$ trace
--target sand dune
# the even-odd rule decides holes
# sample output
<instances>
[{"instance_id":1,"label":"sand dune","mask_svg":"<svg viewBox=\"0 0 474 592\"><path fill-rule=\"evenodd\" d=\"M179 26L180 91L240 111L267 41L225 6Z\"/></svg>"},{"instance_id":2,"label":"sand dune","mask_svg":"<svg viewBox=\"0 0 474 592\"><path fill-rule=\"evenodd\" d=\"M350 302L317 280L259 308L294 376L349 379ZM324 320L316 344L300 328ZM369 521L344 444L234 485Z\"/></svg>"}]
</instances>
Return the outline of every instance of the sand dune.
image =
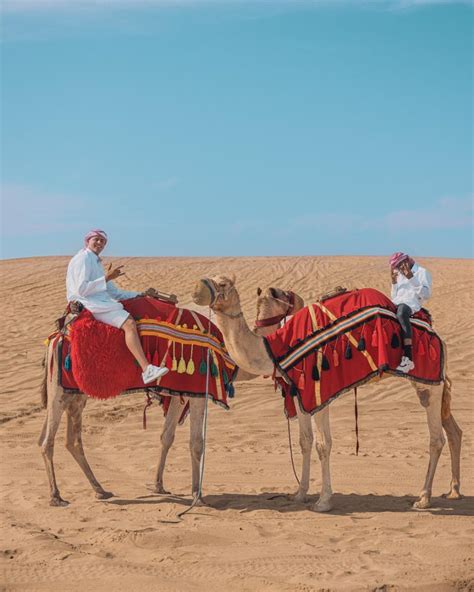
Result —
<instances>
[{"instance_id":1,"label":"sand dune","mask_svg":"<svg viewBox=\"0 0 474 592\"><path fill-rule=\"evenodd\" d=\"M287 425L281 400L270 381L262 378L237 386L231 412L210 405L204 492L208 506L197 508L179 522L175 515L190 503L189 423L178 429L165 476L165 485L174 495L160 497L150 491L158 458L162 413L157 404L148 411L148 430L141 427L144 396L136 393L105 402L89 401L84 414L84 441L87 455L98 479L117 496L102 502L96 500L83 474L64 447L64 421L59 430L55 454L56 471L61 493L72 504L66 508L50 508L46 475L37 442L44 416L39 397L44 341L65 305L64 275L68 259L59 257L1 261L1 378L0 419L2 430L1 485L2 536L0 590L226 591L416 590L420 591L473 590L474 490L472 458L474 329L472 260L420 259L433 274L434 292L430 305L437 331L448 343L450 375L453 381L453 412L464 433L462 457L463 501L453 502L439 497L449 488L450 464L447 446L442 453L434 484L434 508L419 513L410 506L422 485L427 467L429 439L424 410L409 385L396 379L360 388L359 403L361 453L355 457L353 398L349 393L331 406L333 438L332 473L336 509L321 516L310 511L320 484L319 464L315 453L312 461L311 503L300 505L284 496L297 488L289 457ZM150 286L178 294L181 306L188 306L195 279L216 273L235 274L245 316L254 320L257 287L276 286L297 291L308 302L340 283L350 288L368 286L389 292L389 275L385 257L252 258L119 258L128 275L119 281L124 288L144 289ZM297 468L300 463L297 424L291 425Z\"/></svg>"}]
</instances>

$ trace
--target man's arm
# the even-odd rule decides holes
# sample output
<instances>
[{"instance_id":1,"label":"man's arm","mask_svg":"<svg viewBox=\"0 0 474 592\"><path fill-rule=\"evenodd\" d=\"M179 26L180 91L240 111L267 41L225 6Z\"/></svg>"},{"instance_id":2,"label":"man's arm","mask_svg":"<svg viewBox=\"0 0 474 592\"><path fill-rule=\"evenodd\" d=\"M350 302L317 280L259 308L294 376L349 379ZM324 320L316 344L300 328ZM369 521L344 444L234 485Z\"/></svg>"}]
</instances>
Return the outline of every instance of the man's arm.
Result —
<instances>
[{"instance_id":1,"label":"man's arm","mask_svg":"<svg viewBox=\"0 0 474 592\"><path fill-rule=\"evenodd\" d=\"M84 255L70 262L67 275L67 288L69 293L77 295L84 298L106 290L106 283L105 276L92 280L90 278L92 274L92 263L86 253Z\"/></svg>"}]
</instances>

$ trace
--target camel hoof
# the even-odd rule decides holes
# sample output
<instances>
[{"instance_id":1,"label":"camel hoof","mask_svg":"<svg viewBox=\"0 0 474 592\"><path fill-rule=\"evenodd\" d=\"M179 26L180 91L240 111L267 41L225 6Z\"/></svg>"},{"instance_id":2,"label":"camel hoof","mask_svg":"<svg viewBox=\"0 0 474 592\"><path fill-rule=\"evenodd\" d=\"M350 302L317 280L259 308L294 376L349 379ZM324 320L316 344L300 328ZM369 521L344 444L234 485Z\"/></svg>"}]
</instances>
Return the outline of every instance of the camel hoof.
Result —
<instances>
[{"instance_id":1,"label":"camel hoof","mask_svg":"<svg viewBox=\"0 0 474 592\"><path fill-rule=\"evenodd\" d=\"M158 494L170 495L171 493L171 492L166 490L162 485L159 485L157 484L154 489L154 492Z\"/></svg>"},{"instance_id":2,"label":"camel hoof","mask_svg":"<svg viewBox=\"0 0 474 592\"><path fill-rule=\"evenodd\" d=\"M431 499L426 497L422 497L413 504L413 508L415 509L422 510L427 509L431 507Z\"/></svg>"},{"instance_id":3,"label":"camel hoof","mask_svg":"<svg viewBox=\"0 0 474 592\"><path fill-rule=\"evenodd\" d=\"M289 495L289 499L292 501L299 503L304 503L308 501L308 499L307 495L303 493L297 492L297 493Z\"/></svg>"},{"instance_id":4,"label":"camel hoof","mask_svg":"<svg viewBox=\"0 0 474 592\"><path fill-rule=\"evenodd\" d=\"M96 498L101 500L104 499L108 499L115 496L114 495L112 492L110 492L103 490L104 491L96 492Z\"/></svg>"},{"instance_id":5,"label":"camel hoof","mask_svg":"<svg viewBox=\"0 0 474 592\"><path fill-rule=\"evenodd\" d=\"M333 505L328 501L326 502L318 502L313 506L312 510L319 513L323 513L331 511L333 509Z\"/></svg>"},{"instance_id":6,"label":"camel hoof","mask_svg":"<svg viewBox=\"0 0 474 592\"><path fill-rule=\"evenodd\" d=\"M51 498L50 503L49 505L55 507L65 507L69 505L69 502L63 499L59 496L56 496Z\"/></svg>"},{"instance_id":7,"label":"camel hoof","mask_svg":"<svg viewBox=\"0 0 474 592\"><path fill-rule=\"evenodd\" d=\"M443 498L453 500L459 500L463 498L463 496L459 491L455 490L451 490L449 493L445 494L442 495Z\"/></svg>"}]
</instances>

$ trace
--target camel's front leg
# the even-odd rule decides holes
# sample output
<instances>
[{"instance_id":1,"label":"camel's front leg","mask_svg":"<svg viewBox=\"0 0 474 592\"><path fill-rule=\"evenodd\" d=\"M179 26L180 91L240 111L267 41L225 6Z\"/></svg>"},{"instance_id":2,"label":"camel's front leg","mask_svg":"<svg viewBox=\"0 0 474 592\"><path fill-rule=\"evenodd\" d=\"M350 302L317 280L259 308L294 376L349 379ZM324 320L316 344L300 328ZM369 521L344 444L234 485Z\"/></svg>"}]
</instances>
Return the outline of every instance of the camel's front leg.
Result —
<instances>
[{"instance_id":1,"label":"camel's front leg","mask_svg":"<svg viewBox=\"0 0 474 592\"><path fill-rule=\"evenodd\" d=\"M96 493L97 499L107 499L113 496L112 492L105 491L95 477L85 456L82 441L82 415L87 399L86 395L81 394L77 395L71 395L71 399L66 408L67 416L67 426L66 447L81 468Z\"/></svg>"},{"instance_id":2,"label":"camel's front leg","mask_svg":"<svg viewBox=\"0 0 474 592\"><path fill-rule=\"evenodd\" d=\"M428 424L430 435L430 458L425 482L419 500L414 503L414 508L419 509L424 509L431 506L432 484L438 461L443 447L445 443L445 439L443 434L441 416L441 405L443 385L430 387L417 387L417 393L421 403L426 409Z\"/></svg>"},{"instance_id":3,"label":"camel's front leg","mask_svg":"<svg viewBox=\"0 0 474 592\"><path fill-rule=\"evenodd\" d=\"M163 483L163 478L167 456L175 438L175 433L183 408L179 397L172 397L165 420L164 426L161 436L161 453L159 465L157 471L155 483L155 492L161 494L169 494L169 492L165 490Z\"/></svg>"},{"instance_id":4,"label":"camel's front leg","mask_svg":"<svg viewBox=\"0 0 474 592\"><path fill-rule=\"evenodd\" d=\"M192 468L192 493L194 498L200 495L199 487L200 477L200 464L204 448L203 427L206 400L202 397L197 399L190 399L190 445Z\"/></svg>"},{"instance_id":5,"label":"camel's front leg","mask_svg":"<svg viewBox=\"0 0 474 592\"><path fill-rule=\"evenodd\" d=\"M64 409L64 404L63 400L64 394L61 388L53 381L57 377L53 376L53 379L48 382L48 402L47 415L38 444L40 446L47 473L50 489L51 498L50 499L50 505L55 506L66 506L69 502L61 498L56 480L53 461L55 437L57 432Z\"/></svg>"},{"instance_id":6,"label":"camel's front leg","mask_svg":"<svg viewBox=\"0 0 474 592\"><path fill-rule=\"evenodd\" d=\"M309 489L310 475L310 469L311 455L314 438L310 415L302 412L298 404L297 407L297 414L299 425L299 441L302 454L302 471L298 491L291 497L296 501L301 502L305 502L307 498L307 493Z\"/></svg>"},{"instance_id":7,"label":"camel's front leg","mask_svg":"<svg viewBox=\"0 0 474 592\"><path fill-rule=\"evenodd\" d=\"M318 512L326 512L331 510L333 506L331 500L332 496L332 492L330 470L330 456L332 444L329 416L329 407L327 406L315 415L315 421L317 437L316 438L316 448L321 464L322 485L319 499L314 506L313 509Z\"/></svg>"}]
</instances>

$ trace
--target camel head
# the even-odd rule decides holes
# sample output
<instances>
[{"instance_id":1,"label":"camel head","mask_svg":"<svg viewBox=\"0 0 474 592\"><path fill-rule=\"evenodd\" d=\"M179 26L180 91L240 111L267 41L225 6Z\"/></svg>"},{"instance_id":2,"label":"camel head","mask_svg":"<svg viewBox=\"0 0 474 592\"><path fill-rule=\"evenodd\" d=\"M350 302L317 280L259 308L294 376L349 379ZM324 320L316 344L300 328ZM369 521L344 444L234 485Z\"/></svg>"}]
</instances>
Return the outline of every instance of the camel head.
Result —
<instances>
[{"instance_id":1,"label":"camel head","mask_svg":"<svg viewBox=\"0 0 474 592\"><path fill-rule=\"evenodd\" d=\"M235 275L231 278L224 276L216 276L212 278L203 278L196 283L192 296L194 303L204 306L208 306L216 312L229 316L241 316L241 310L239 296L235 287Z\"/></svg>"},{"instance_id":2,"label":"camel head","mask_svg":"<svg viewBox=\"0 0 474 592\"><path fill-rule=\"evenodd\" d=\"M270 287L264 290L257 288L257 313L254 332L258 335L265 336L273 332L284 318L291 315L300 310L304 307L304 301L300 296L291 291L285 291L278 288Z\"/></svg>"}]
</instances>

